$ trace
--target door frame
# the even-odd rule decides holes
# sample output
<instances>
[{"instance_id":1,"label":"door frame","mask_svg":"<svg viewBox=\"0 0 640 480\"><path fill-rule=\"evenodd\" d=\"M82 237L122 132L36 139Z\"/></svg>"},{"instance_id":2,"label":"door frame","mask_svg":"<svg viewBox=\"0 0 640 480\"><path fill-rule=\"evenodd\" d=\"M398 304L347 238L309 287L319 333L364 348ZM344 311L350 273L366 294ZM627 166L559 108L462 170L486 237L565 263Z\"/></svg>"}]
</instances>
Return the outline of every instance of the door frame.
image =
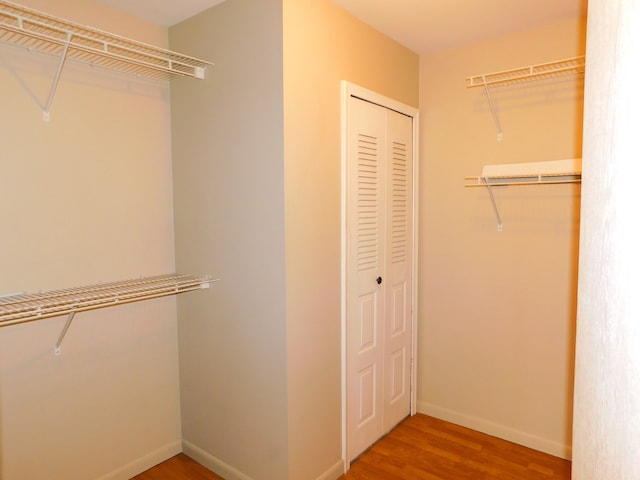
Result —
<instances>
[{"instance_id":1,"label":"door frame","mask_svg":"<svg viewBox=\"0 0 640 480\"><path fill-rule=\"evenodd\" d=\"M412 222L411 310L411 370L410 379L411 399L410 412L412 416L416 413L417 397L416 381L417 349L417 329L418 307L417 297L418 287L418 188L419 184L418 163L418 151L419 113L418 109L389 98L344 80L341 83L341 318L342 386L342 457L345 474L350 467L347 454L347 444L348 440L347 429L348 425L347 418L347 305L347 207L346 199L347 187L348 145L347 139L349 98L354 97L406 115L413 119L412 126L413 153L412 162L412 199L413 203Z\"/></svg>"}]
</instances>

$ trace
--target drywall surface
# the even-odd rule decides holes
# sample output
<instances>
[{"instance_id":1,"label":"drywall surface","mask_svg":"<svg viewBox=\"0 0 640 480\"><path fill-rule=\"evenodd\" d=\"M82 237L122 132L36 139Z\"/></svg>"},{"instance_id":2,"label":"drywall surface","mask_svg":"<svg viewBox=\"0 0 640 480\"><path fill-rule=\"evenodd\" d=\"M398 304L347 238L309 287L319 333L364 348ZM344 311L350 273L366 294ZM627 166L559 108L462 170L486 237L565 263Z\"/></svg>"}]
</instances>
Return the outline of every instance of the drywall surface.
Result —
<instances>
[{"instance_id":1,"label":"drywall surface","mask_svg":"<svg viewBox=\"0 0 640 480\"><path fill-rule=\"evenodd\" d=\"M493 188L504 231L497 232L497 223L487 190L464 188L464 176L480 175L483 165L573 158L581 156L582 79L567 77L491 89L503 132L503 141L497 142L497 133L483 88L465 89L465 77L584 55L584 21L569 21L465 47L421 57L420 271L418 385L418 410L564 457L569 457L571 442L573 368L576 304L580 185L564 185Z\"/></svg>"},{"instance_id":2,"label":"drywall surface","mask_svg":"<svg viewBox=\"0 0 640 480\"><path fill-rule=\"evenodd\" d=\"M341 467L341 228L341 137L340 108L341 80L346 80L406 104L418 106L418 56L364 24L326 0L305 1L288 0L284 2L285 196L287 261L287 324L290 479L330 478L331 467Z\"/></svg>"},{"instance_id":3,"label":"drywall surface","mask_svg":"<svg viewBox=\"0 0 640 480\"><path fill-rule=\"evenodd\" d=\"M173 48L191 47L216 63L201 89L175 81L172 88L177 262L192 269L199 266L220 276L212 302L187 297L179 301L184 446L210 467L233 478L318 478L341 473L340 200L340 80L350 80L416 106L418 57L360 23L326 0L307 2L227 2L170 30ZM381 64L396 72L380 75Z\"/></svg>"},{"instance_id":4,"label":"drywall surface","mask_svg":"<svg viewBox=\"0 0 640 480\"><path fill-rule=\"evenodd\" d=\"M0 157L0 216L3 226L0 238L0 294L65 288L172 272L174 265L170 147L169 84L152 82L67 62L51 106L51 121L43 123L42 112L58 63L56 58L5 45L0 49L0 130L2 134L2 153ZM0 477L5 480L128 478L180 450L180 430L175 299L168 298L77 314L64 340L60 357L52 352L66 318L56 318L0 329ZM85 0L32 1L20 3L78 22L162 46L167 45L167 31Z\"/></svg>"},{"instance_id":5,"label":"drywall surface","mask_svg":"<svg viewBox=\"0 0 640 480\"><path fill-rule=\"evenodd\" d=\"M210 294L178 299L182 415L185 450L225 478L287 479L287 424L285 282L282 61L282 1L271 0L236 0L222 3L170 29L171 48L216 62L207 72L205 80L197 85L178 79L172 83L172 133L175 189L176 255L178 268L212 274L219 279Z\"/></svg>"},{"instance_id":6,"label":"drywall surface","mask_svg":"<svg viewBox=\"0 0 640 480\"><path fill-rule=\"evenodd\" d=\"M636 2L620 0L594 0L589 2L587 53L589 64L586 81L585 108L584 172L579 277L574 418L574 458L571 478L578 480L630 480L640 478L640 444L638 440L640 425L640 357L639 302L640 270L637 179L640 171L637 154L640 98L636 83L638 68L633 52L640 39L639 21Z\"/></svg>"}]
</instances>

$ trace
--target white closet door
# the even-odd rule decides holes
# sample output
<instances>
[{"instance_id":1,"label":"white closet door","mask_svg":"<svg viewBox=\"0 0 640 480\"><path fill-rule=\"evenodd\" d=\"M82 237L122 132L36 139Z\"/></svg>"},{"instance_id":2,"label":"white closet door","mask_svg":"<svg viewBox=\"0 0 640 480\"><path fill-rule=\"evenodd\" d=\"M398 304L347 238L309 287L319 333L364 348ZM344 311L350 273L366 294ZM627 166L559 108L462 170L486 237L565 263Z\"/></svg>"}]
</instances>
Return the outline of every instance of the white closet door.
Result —
<instances>
[{"instance_id":1,"label":"white closet door","mask_svg":"<svg viewBox=\"0 0 640 480\"><path fill-rule=\"evenodd\" d=\"M352 460L410 413L411 293L411 197L412 120L407 116L352 97L349 101L347 187L347 413L348 461Z\"/></svg>"}]
</instances>

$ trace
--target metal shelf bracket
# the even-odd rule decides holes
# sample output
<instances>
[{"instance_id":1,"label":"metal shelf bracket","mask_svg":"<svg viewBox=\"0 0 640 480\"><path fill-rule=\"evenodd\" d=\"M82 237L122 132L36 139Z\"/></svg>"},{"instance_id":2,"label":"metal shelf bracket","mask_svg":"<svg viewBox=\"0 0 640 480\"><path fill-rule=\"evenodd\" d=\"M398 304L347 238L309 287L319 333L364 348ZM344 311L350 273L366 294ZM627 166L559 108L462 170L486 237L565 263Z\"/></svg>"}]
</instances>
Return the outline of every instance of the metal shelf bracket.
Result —
<instances>
[{"instance_id":1,"label":"metal shelf bracket","mask_svg":"<svg viewBox=\"0 0 640 480\"><path fill-rule=\"evenodd\" d=\"M68 316L65 324L59 336L54 349L54 354L58 357L61 353L61 345L64 338L68 330L75 315L76 311L74 306L74 309L70 312Z\"/></svg>"},{"instance_id":2,"label":"metal shelf bracket","mask_svg":"<svg viewBox=\"0 0 640 480\"><path fill-rule=\"evenodd\" d=\"M50 109L57 86L63 69L72 35L71 31L66 33L66 40L63 46L57 70L55 75L53 81L43 113L43 119L46 123L50 121Z\"/></svg>"},{"instance_id":3,"label":"metal shelf bracket","mask_svg":"<svg viewBox=\"0 0 640 480\"><path fill-rule=\"evenodd\" d=\"M483 177L485 178L483 179L487 186L487 190L489 194L497 221L497 230L498 232L502 232L503 228L502 220L501 219L494 196L493 191L491 185L490 185L487 177Z\"/></svg>"},{"instance_id":4,"label":"metal shelf bracket","mask_svg":"<svg viewBox=\"0 0 640 480\"><path fill-rule=\"evenodd\" d=\"M490 108L497 131L497 140L502 142L503 135L501 126L498 114L491 94L489 86L486 79L486 75L483 75L482 78L485 91L489 104Z\"/></svg>"}]
</instances>

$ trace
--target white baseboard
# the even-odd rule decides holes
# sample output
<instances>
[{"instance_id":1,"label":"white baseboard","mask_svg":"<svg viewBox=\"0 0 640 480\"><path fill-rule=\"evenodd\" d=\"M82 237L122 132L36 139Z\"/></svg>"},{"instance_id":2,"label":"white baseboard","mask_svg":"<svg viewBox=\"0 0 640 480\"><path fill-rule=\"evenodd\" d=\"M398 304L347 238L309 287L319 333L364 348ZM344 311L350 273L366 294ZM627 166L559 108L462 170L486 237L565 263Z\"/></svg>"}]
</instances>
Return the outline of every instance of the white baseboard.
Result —
<instances>
[{"instance_id":1,"label":"white baseboard","mask_svg":"<svg viewBox=\"0 0 640 480\"><path fill-rule=\"evenodd\" d=\"M250 477L193 444L183 439L182 446L182 451L191 458L220 476L221 476L227 480L253 480Z\"/></svg>"},{"instance_id":2,"label":"white baseboard","mask_svg":"<svg viewBox=\"0 0 640 480\"><path fill-rule=\"evenodd\" d=\"M317 476L316 480L335 480L344 474L344 461L340 460L329 469L318 477Z\"/></svg>"},{"instance_id":3,"label":"white baseboard","mask_svg":"<svg viewBox=\"0 0 640 480\"><path fill-rule=\"evenodd\" d=\"M220 476L228 480L253 480L252 478L241 472L200 448L186 440L182 442L182 449L183 453ZM325 472L319 476L316 480L335 480L344 474L344 462L340 460Z\"/></svg>"},{"instance_id":4,"label":"white baseboard","mask_svg":"<svg viewBox=\"0 0 640 480\"><path fill-rule=\"evenodd\" d=\"M178 440L162 447L138 459L134 460L112 472L100 477L98 480L127 480L178 454L182 451L182 442Z\"/></svg>"},{"instance_id":5,"label":"white baseboard","mask_svg":"<svg viewBox=\"0 0 640 480\"><path fill-rule=\"evenodd\" d=\"M417 405L418 412L469 428L528 447L551 455L565 459L570 460L572 455L572 448L571 446L540 437L500 424L492 422L482 418L476 417L428 403L419 401Z\"/></svg>"}]
</instances>

